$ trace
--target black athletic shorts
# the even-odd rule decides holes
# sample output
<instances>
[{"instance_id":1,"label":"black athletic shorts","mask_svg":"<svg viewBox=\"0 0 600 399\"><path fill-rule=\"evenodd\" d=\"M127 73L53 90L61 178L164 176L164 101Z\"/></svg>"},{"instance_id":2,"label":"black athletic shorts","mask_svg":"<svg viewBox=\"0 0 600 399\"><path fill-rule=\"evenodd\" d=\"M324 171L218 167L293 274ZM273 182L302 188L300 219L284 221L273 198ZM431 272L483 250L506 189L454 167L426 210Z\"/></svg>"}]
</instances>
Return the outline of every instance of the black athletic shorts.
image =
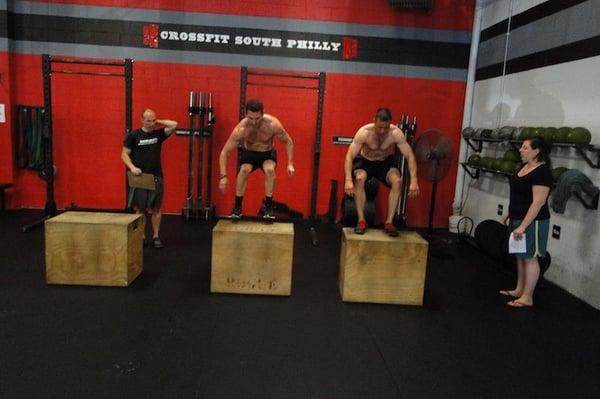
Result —
<instances>
[{"instance_id":1,"label":"black athletic shorts","mask_svg":"<svg viewBox=\"0 0 600 399\"><path fill-rule=\"evenodd\" d=\"M388 156L385 160L379 161L373 161L366 159L359 155L353 159L353 177L355 170L360 169L364 170L367 174L367 180L373 177L377 178L381 182L386 185L388 185L386 178L387 174L391 168L396 168L398 167L396 163L395 158L393 155Z\"/></svg>"},{"instance_id":2,"label":"black athletic shorts","mask_svg":"<svg viewBox=\"0 0 600 399\"><path fill-rule=\"evenodd\" d=\"M268 151L261 152L257 151L248 150L243 147L239 149L240 153L240 164L251 164L253 167L252 171L258 169L262 169L263 163L267 160L272 160L277 164L277 153L274 148Z\"/></svg>"},{"instance_id":3,"label":"black athletic shorts","mask_svg":"<svg viewBox=\"0 0 600 399\"><path fill-rule=\"evenodd\" d=\"M129 187L128 200L127 205L129 209L134 209L147 210L145 209L159 210L162 206L164 186L162 176L155 176L155 190L149 190Z\"/></svg>"}]
</instances>

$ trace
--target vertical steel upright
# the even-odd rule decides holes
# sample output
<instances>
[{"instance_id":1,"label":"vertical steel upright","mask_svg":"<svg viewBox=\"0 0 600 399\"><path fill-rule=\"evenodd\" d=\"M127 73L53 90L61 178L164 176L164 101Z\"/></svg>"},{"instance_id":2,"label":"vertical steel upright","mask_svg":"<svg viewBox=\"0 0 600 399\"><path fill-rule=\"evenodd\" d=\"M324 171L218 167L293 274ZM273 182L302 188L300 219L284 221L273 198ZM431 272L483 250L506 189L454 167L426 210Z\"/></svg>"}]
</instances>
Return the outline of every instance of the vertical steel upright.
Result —
<instances>
[{"instance_id":1,"label":"vertical steel upright","mask_svg":"<svg viewBox=\"0 0 600 399\"><path fill-rule=\"evenodd\" d=\"M325 84L325 72L320 72L319 76L318 93L317 116L315 138L313 164L312 189L311 198L310 232L312 242L314 246L318 246L318 237L316 231L316 225L318 224L317 209L319 174L321 147L322 124Z\"/></svg>"},{"instance_id":2,"label":"vertical steel upright","mask_svg":"<svg viewBox=\"0 0 600 399\"><path fill-rule=\"evenodd\" d=\"M207 122L207 128L205 133L207 145L207 155L206 166L207 172L205 206L205 219L209 220L214 213L214 206L212 203L212 137L215 121L215 116L213 106L213 97L212 93L208 93Z\"/></svg>"},{"instance_id":3,"label":"vertical steel upright","mask_svg":"<svg viewBox=\"0 0 600 399\"><path fill-rule=\"evenodd\" d=\"M240 92L240 105L239 120L243 119L245 115L246 93L248 81L248 68L244 66L241 67Z\"/></svg>"},{"instance_id":4,"label":"vertical steel upright","mask_svg":"<svg viewBox=\"0 0 600 399\"><path fill-rule=\"evenodd\" d=\"M125 59L124 66L125 90L125 113L126 131L128 132L132 131L132 91L133 69L133 61L130 59Z\"/></svg>"},{"instance_id":5,"label":"vertical steel upright","mask_svg":"<svg viewBox=\"0 0 600 399\"><path fill-rule=\"evenodd\" d=\"M195 116L199 111L197 103L198 103L198 92L190 91L189 106L188 108L189 118L188 147L188 171L187 188L185 204L182 210L182 215L186 221L191 219L193 211L193 188L194 167L193 163L194 159L194 135L195 130L194 128Z\"/></svg>"},{"instance_id":6,"label":"vertical steel upright","mask_svg":"<svg viewBox=\"0 0 600 399\"><path fill-rule=\"evenodd\" d=\"M49 217L56 214L56 205L54 195L53 137L52 123L51 78L51 59L49 54L42 54L42 66L44 90L44 104L43 127L43 141L45 142L44 149L44 162L42 175L44 176L46 184L46 193L45 216Z\"/></svg>"},{"instance_id":7,"label":"vertical steel upright","mask_svg":"<svg viewBox=\"0 0 600 399\"><path fill-rule=\"evenodd\" d=\"M199 123L198 132L198 149L197 172L197 196L195 204L195 215L196 219L203 218L204 211L203 186L203 181L204 175L203 171L204 139L204 130L206 109L205 104L205 92L199 92L198 101L199 101L198 108Z\"/></svg>"}]
</instances>

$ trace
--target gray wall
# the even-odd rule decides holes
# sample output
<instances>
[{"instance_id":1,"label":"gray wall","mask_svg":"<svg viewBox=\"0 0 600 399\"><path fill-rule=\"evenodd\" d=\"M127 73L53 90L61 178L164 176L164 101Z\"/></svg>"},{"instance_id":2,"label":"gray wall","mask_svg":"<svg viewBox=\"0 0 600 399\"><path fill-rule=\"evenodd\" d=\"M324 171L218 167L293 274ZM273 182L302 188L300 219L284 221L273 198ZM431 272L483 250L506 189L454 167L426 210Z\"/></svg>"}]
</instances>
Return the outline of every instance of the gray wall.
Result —
<instances>
[{"instance_id":1,"label":"gray wall","mask_svg":"<svg viewBox=\"0 0 600 399\"><path fill-rule=\"evenodd\" d=\"M585 126L592 132L592 143L600 147L600 56L594 54L578 55L577 44L600 36L600 26L597 22L600 15L600 1L587 1L535 20L535 11L544 6L543 1L523 0L501 0L485 4L482 13L482 31L512 17L516 27L508 34L483 36L478 55L478 72L493 70L494 65L508 71L492 77L479 77L475 84L473 113L471 126L493 128L506 125L517 126ZM573 197L568 203L564 214L551 213L551 225L561 226L561 239L550 238L548 245L553 261L545 277L597 308L600 308L600 214L598 210L588 210ZM472 180L467 174L462 198L464 202L463 215L471 217L476 224L483 220L500 218L496 214L498 203L507 208L509 191L506 178L485 176ZM600 186L600 169L591 168L573 149L554 149L552 155L553 165L579 169L589 177L596 186ZM493 145L485 144L484 155L499 156L507 149L507 145ZM527 10L532 21L518 26ZM592 154L594 161L598 157Z\"/></svg>"}]
</instances>

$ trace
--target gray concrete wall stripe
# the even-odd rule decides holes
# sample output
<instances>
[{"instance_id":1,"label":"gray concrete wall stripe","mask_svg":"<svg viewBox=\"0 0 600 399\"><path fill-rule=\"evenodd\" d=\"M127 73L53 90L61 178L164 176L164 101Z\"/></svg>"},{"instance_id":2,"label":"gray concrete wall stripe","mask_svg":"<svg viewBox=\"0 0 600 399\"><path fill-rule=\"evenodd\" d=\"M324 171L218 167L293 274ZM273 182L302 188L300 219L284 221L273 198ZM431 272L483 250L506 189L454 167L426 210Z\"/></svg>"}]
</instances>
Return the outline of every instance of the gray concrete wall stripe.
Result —
<instances>
[{"instance_id":1,"label":"gray concrete wall stripe","mask_svg":"<svg viewBox=\"0 0 600 399\"><path fill-rule=\"evenodd\" d=\"M505 57L507 35L500 35L481 43L478 49L477 68L479 68L490 65L503 62Z\"/></svg>"},{"instance_id":2,"label":"gray concrete wall stripe","mask_svg":"<svg viewBox=\"0 0 600 399\"><path fill-rule=\"evenodd\" d=\"M17 13L43 15L66 16L70 17L136 21L145 22L217 26L243 28L294 31L327 34L349 35L416 40L435 41L457 43L471 43L471 32L464 31L444 30L365 24L313 21L295 19L243 16L189 12L181 12L141 9L75 5L21 1L15 3L13 11Z\"/></svg>"},{"instance_id":3,"label":"gray concrete wall stripe","mask_svg":"<svg viewBox=\"0 0 600 399\"><path fill-rule=\"evenodd\" d=\"M600 0L582 3L556 14L551 15L532 24L523 26L511 32L508 56L511 59L561 46L600 35Z\"/></svg>"},{"instance_id":4,"label":"gray concrete wall stripe","mask_svg":"<svg viewBox=\"0 0 600 399\"><path fill-rule=\"evenodd\" d=\"M508 59L513 59L542 51L547 50L600 35L600 1L589 1L574 6L511 31L509 36ZM506 35L500 35L479 44L478 68L504 62Z\"/></svg>"},{"instance_id":5,"label":"gray concrete wall stripe","mask_svg":"<svg viewBox=\"0 0 600 399\"><path fill-rule=\"evenodd\" d=\"M118 59L129 58L139 61L180 63L237 67L242 65L253 67L273 68L355 74L376 75L406 78L417 78L437 80L466 81L467 69L426 67L406 65L398 65L335 61L247 55L150 49L104 46L22 41L13 41L11 48L13 52L23 54L41 54L46 53L67 56L101 58L113 58Z\"/></svg>"}]
</instances>

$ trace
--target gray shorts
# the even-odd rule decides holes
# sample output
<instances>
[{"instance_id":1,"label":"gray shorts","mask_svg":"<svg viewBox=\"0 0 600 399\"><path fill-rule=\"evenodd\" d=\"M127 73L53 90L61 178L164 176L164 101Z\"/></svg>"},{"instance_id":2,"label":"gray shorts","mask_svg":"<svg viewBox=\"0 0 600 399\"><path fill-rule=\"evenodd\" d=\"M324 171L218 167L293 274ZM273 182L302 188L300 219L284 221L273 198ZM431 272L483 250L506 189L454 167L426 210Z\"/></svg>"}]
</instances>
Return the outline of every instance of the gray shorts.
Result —
<instances>
[{"instance_id":1,"label":"gray shorts","mask_svg":"<svg viewBox=\"0 0 600 399\"><path fill-rule=\"evenodd\" d=\"M149 190L138 188L129 188L127 204L127 209L136 209L145 210L147 209L158 210L162 207L164 185L162 176L155 176L155 190Z\"/></svg>"}]
</instances>

